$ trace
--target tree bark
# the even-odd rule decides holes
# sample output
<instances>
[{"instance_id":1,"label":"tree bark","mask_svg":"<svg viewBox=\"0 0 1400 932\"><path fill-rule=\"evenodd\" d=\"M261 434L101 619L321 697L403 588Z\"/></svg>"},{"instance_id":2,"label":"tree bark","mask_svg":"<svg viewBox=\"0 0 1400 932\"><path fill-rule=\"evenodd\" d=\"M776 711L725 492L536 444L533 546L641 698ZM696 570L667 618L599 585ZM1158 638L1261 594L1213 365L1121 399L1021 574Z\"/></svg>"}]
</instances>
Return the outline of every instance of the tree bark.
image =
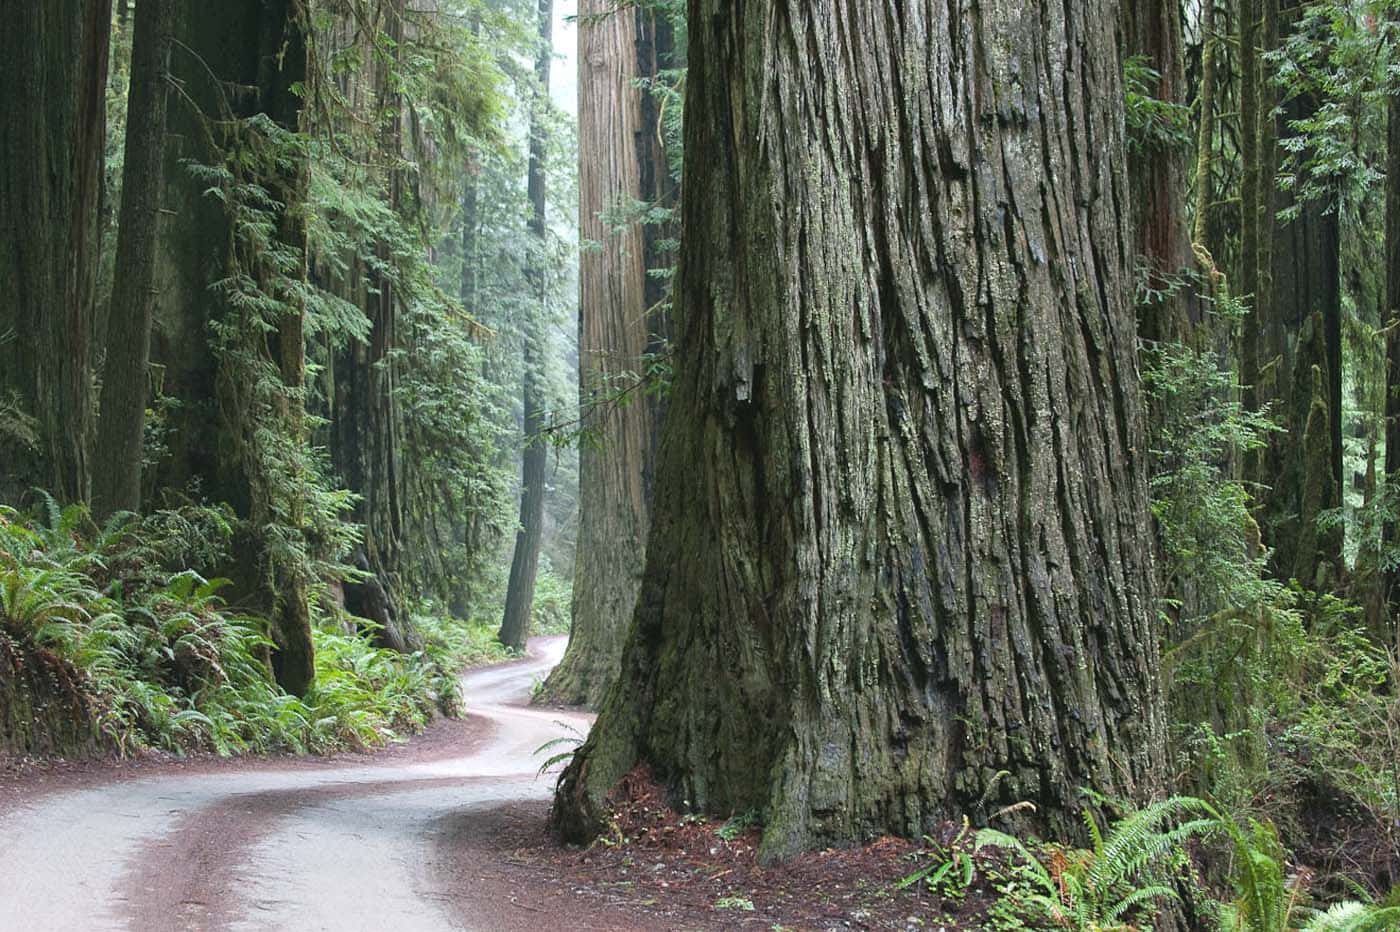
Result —
<instances>
[{"instance_id":1,"label":"tree bark","mask_svg":"<svg viewBox=\"0 0 1400 932\"><path fill-rule=\"evenodd\" d=\"M540 48L536 60L537 96L531 117L527 190L532 212L527 228L537 241L537 251L529 277L540 308L525 324L522 385L523 417L522 487L519 519L499 640L517 650L524 650L529 633L544 518L547 447L541 435L544 425L542 368L546 352L547 275L543 266L546 231L546 133L544 118L548 102L550 63L553 54L552 35L553 0L538 0Z\"/></svg>"},{"instance_id":2,"label":"tree bark","mask_svg":"<svg viewBox=\"0 0 1400 932\"><path fill-rule=\"evenodd\" d=\"M174 440L161 484L178 488L190 483L209 499L229 502L241 520L236 565L230 568L234 600L269 620L274 649L271 663L280 685L298 696L309 689L315 674L306 578L277 536L303 529L307 476L296 473L286 453L306 443L302 395L305 383L304 309L298 284L306 276L304 205L309 178L306 160L283 149L270 163L266 152L282 144L246 120L262 114L282 134L299 129L301 100L295 89L306 80L306 35L297 0L240 0L212 6L183 4L176 19L171 73L182 89L180 104L170 111L166 159L168 214L156 263L161 299L151 353L164 364L168 390L182 401L168 428ZM274 212L275 242L284 249L286 264L274 261L241 237L226 205L205 194L210 183L191 174L186 160L248 172L279 206ZM235 277L278 308L273 311L230 300L211 284ZM243 157L225 159L230 150Z\"/></svg>"},{"instance_id":3,"label":"tree bark","mask_svg":"<svg viewBox=\"0 0 1400 932\"><path fill-rule=\"evenodd\" d=\"M1258 322L1258 340L1265 353L1260 375L1259 399L1272 401L1284 431L1273 435L1262 459L1259 521L1264 542L1273 548L1272 567L1279 578L1295 578L1310 588L1327 588L1337 582L1343 569L1341 526L1322 531L1316 526L1319 512L1341 506L1342 434L1341 234L1338 213L1321 199L1301 204L1297 218L1272 227L1271 302ZM1319 103L1312 94L1301 94L1284 103L1282 117L1285 126L1312 113ZM1267 201L1278 211L1293 204L1292 193L1271 191ZM1299 5L1293 1L1283 8L1295 12Z\"/></svg>"},{"instance_id":4,"label":"tree bark","mask_svg":"<svg viewBox=\"0 0 1400 932\"><path fill-rule=\"evenodd\" d=\"M333 445L335 465L347 488L360 496L354 518L363 527L365 567L374 579L365 583L383 596L381 608L371 619L381 626L374 634L377 645L400 651L420 650L424 643L412 623L402 597L406 499L405 464L401 451L407 445L399 399L403 337L400 331L401 296L392 270L396 263L390 242L375 243L377 267L369 268L355 258L349 298L362 307L371 327L367 340L350 343L336 358ZM363 86L377 104L372 111L382 122L376 141L365 144L364 160L370 164L388 164L387 176L374 179L385 184L390 205L400 217L408 212L404 172L403 97L395 82L400 63L385 56L402 57L405 40L403 0L388 0L376 7L388 48L377 48L367 39L362 50L366 60L375 63ZM348 75L347 82L360 82L360 76Z\"/></svg>"},{"instance_id":5,"label":"tree bark","mask_svg":"<svg viewBox=\"0 0 1400 932\"><path fill-rule=\"evenodd\" d=\"M1384 326L1386 334L1386 389L1384 406L1385 440L1384 484L1400 482L1400 96L1393 95L1388 99L1385 197L1385 248L1386 270ZM1400 615L1400 566L1393 565L1384 575L1385 601L1390 608L1387 621L1392 642L1400 650L1400 632L1396 620ZM1394 548L1400 540L1393 511L1383 529L1385 549ZM1400 23L1400 9L1390 13L1392 22Z\"/></svg>"},{"instance_id":6,"label":"tree bark","mask_svg":"<svg viewBox=\"0 0 1400 932\"><path fill-rule=\"evenodd\" d=\"M1258 155L1258 113L1259 69L1257 63L1257 0L1239 0L1240 111L1239 141L1242 178L1240 196L1240 296L1249 304L1240 333L1239 357L1243 404L1246 411L1253 412L1259 410L1259 345L1262 316L1258 300L1259 260L1260 170ZM1257 468L1250 477L1259 479Z\"/></svg>"},{"instance_id":7,"label":"tree bark","mask_svg":"<svg viewBox=\"0 0 1400 932\"><path fill-rule=\"evenodd\" d=\"M560 780L553 819L568 837L588 836L606 824L605 794L640 761L688 803L712 813L763 812L765 858L890 832L915 836L937 820L965 813L979 822L1009 803L1033 802L1008 820L1062 837L1079 835L1080 786L1139 800L1162 784L1164 731L1130 271L1121 81L1112 4L978 4L692 0L687 95L684 240L678 289L678 373L666 419L644 582L620 673L591 735Z\"/></svg>"},{"instance_id":8,"label":"tree bark","mask_svg":"<svg viewBox=\"0 0 1400 932\"><path fill-rule=\"evenodd\" d=\"M616 393L632 386L627 375L641 373L650 338L645 298L645 248L640 222L608 217L642 199L638 138L643 133L635 15L607 0L582 0L579 10L579 216L581 241L588 244L579 259L579 400L585 437L579 448L579 525L572 594L570 643L563 659L545 682L544 696L564 703L596 705L617 674L624 632L634 611L643 567L647 513L643 468L652 440L652 420L645 395L637 392L619 399Z\"/></svg>"},{"instance_id":9,"label":"tree bark","mask_svg":"<svg viewBox=\"0 0 1400 932\"><path fill-rule=\"evenodd\" d=\"M1180 276L1194 265L1186 215L1188 146L1172 147L1152 139L1128 150L1128 177L1131 194L1130 204L1136 254L1144 261L1148 289L1167 296L1142 308L1138 334L1148 341L1188 342L1201 319L1199 304L1192 290L1179 286ZM1130 0L1122 5L1124 55L1145 57L1147 64L1161 76L1154 90L1157 99L1174 104L1188 103L1180 4Z\"/></svg>"},{"instance_id":10,"label":"tree bark","mask_svg":"<svg viewBox=\"0 0 1400 932\"><path fill-rule=\"evenodd\" d=\"M136 13L133 43L117 253L100 408L97 448L106 466L94 476L93 509L100 520L116 511L140 511L145 415L149 381L150 336L154 311L154 271L163 184L162 165L166 118L169 47L172 28L172 0L143 0Z\"/></svg>"},{"instance_id":11,"label":"tree bark","mask_svg":"<svg viewBox=\"0 0 1400 932\"><path fill-rule=\"evenodd\" d=\"M110 0L0 0L0 84L6 91L0 98L0 407L17 407L33 426L0 439L6 446L5 466L0 469L0 499L13 500L35 486L48 487L61 502L88 499L93 418L91 402L93 306L100 241L98 218L105 136L105 94L111 14Z\"/></svg>"}]
</instances>

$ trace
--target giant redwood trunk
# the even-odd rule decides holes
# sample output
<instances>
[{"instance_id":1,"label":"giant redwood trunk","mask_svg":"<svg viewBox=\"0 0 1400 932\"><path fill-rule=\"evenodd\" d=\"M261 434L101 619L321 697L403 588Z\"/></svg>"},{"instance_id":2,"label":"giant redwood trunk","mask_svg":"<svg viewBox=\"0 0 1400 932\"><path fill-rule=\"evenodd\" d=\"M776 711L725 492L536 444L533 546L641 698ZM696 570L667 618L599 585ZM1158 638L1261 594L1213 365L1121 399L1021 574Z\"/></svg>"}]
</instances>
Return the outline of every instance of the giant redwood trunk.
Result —
<instances>
[{"instance_id":1,"label":"giant redwood trunk","mask_svg":"<svg viewBox=\"0 0 1400 932\"><path fill-rule=\"evenodd\" d=\"M376 623L375 643L402 652L418 650L424 645L408 613L402 588L406 503L404 448L406 441L399 394L404 342L400 329L401 294L394 272L396 261L390 242L374 243L376 262L367 264L357 255L348 258L348 272L331 283L344 297L362 308L370 326L365 340L353 340L337 352L333 366L332 455L335 469L348 489L359 496L353 517L363 528L362 567L371 577L346 585L347 609ZM357 37L364 60L373 64L365 72L338 75L348 100L365 94L376 103L373 111L381 122L375 143L364 142L358 157L368 164L385 164L383 182L388 201L400 215L407 215L409 198L403 164L412 154L404 152L404 102L398 79L405 37L403 1L381 3L384 48L376 48L376 38L363 35L347 14L341 28Z\"/></svg>"},{"instance_id":2,"label":"giant redwood trunk","mask_svg":"<svg viewBox=\"0 0 1400 932\"><path fill-rule=\"evenodd\" d=\"M36 486L50 489L62 502L87 498L93 420L91 406L93 305L99 247L98 210L102 180L110 0L2 0L0 8L0 154L0 450L0 500L10 500Z\"/></svg>"},{"instance_id":3,"label":"giant redwood trunk","mask_svg":"<svg viewBox=\"0 0 1400 932\"><path fill-rule=\"evenodd\" d=\"M528 276L540 307L525 324L522 387L523 421L522 482L519 519L502 620L498 640L517 650L523 650L528 639L543 527L547 447L541 436L544 426L543 373L546 345L546 272L543 267L546 230L546 130L544 120L548 99L550 63L553 54L552 37L553 0L538 0L540 46L536 57L537 97L531 118L526 192L532 208L527 228L539 245Z\"/></svg>"},{"instance_id":4,"label":"giant redwood trunk","mask_svg":"<svg viewBox=\"0 0 1400 932\"><path fill-rule=\"evenodd\" d=\"M637 137L643 133L634 11L617 9L611 0L582 0L579 11L579 212L581 241L599 244L579 254L579 393L583 425L589 436L579 450L579 526L572 595L570 645L545 685L545 696L567 703L597 705L616 674L625 630L634 610L643 567L647 513L643 469L653 439L648 399L627 378L642 371L650 336L645 297L646 273L642 229L637 222L620 225L607 215L641 198L641 163Z\"/></svg>"},{"instance_id":5,"label":"giant redwood trunk","mask_svg":"<svg viewBox=\"0 0 1400 932\"><path fill-rule=\"evenodd\" d=\"M1139 799L1162 783L1164 734L1133 315L1115 7L1104 0L1062 5L995 0L977 5L865 0L691 0L677 375L665 424L645 575L620 674L591 735L562 777L553 815L566 836L587 836L606 824L605 794L640 762L683 799L710 812L763 811L765 857L887 832L910 835L961 812L980 822L1008 803L1033 802L1011 818L1061 836L1077 834L1081 786Z\"/></svg>"}]
</instances>

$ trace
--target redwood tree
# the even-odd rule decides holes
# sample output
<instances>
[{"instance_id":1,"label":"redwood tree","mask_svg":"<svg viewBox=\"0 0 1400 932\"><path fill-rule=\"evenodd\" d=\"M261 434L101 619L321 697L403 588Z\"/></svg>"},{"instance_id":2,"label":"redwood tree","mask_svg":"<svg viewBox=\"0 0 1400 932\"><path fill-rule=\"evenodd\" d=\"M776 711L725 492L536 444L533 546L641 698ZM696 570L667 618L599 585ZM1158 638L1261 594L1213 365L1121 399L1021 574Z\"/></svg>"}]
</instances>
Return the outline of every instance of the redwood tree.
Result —
<instances>
[{"instance_id":1,"label":"redwood tree","mask_svg":"<svg viewBox=\"0 0 1400 932\"><path fill-rule=\"evenodd\" d=\"M1141 799L1163 780L1163 723L1147 511L1142 408L1136 371L1121 85L1112 3L881 4L875 0L691 0L683 239L677 298L677 373L665 424L645 574L620 673L591 735L562 777L553 815L565 834L579 838L603 827L607 791L639 762L689 803L711 812L763 812L765 857L886 832L910 835L959 812L980 820L1009 802L1032 801L1011 819L1061 836L1077 832L1080 787Z\"/></svg>"},{"instance_id":2,"label":"redwood tree","mask_svg":"<svg viewBox=\"0 0 1400 932\"><path fill-rule=\"evenodd\" d=\"M276 679L291 693L304 694L314 675L306 567L297 553L304 545L309 464L305 458L305 205L309 180L305 148L298 136L307 63L305 6L295 0L233 0L210 5L181 2L174 14L171 71L181 90L169 111L165 169L169 210L160 233L160 295L151 356L164 367L166 391L182 402L169 418L170 455L161 465L161 484L177 488L190 484L211 499L230 503L239 517L231 600L269 619Z\"/></svg>"},{"instance_id":3,"label":"redwood tree","mask_svg":"<svg viewBox=\"0 0 1400 932\"><path fill-rule=\"evenodd\" d=\"M140 510L145 410L148 398L150 337L154 311L154 274L163 185L162 164L167 104L167 74L173 0L145 0L137 7L134 30L116 268L109 319L97 448L107 466L94 475L94 511L101 517L117 510Z\"/></svg>"},{"instance_id":4,"label":"redwood tree","mask_svg":"<svg viewBox=\"0 0 1400 932\"><path fill-rule=\"evenodd\" d=\"M105 129L104 106L111 10L110 0L3 0L0 4L0 143L0 444L4 445L4 465L0 467L0 498L9 499L35 485L49 488L62 502L87 498L93 421L91 401L93 308L99 245L98 217Z\"/></svg>"},{"instance_id":5,"label":"redwood tree","mask_svg":"<svg viewBox=\"0 0 1400 932\"><path fill-rule=\"evenodd\" d=\"M545 424L543 363L546 337L545 327L546 273L543 267L546 230L546 131L543 113L548 104L550 62L553 54L552 37L553 0L538 0L540 44L536 59L537 99L531 115L527 191L532 211L527 225L539 251L532 259L531 282L540 306L524 325L522 392L523 418L522 485L519 519L499 640L514 649L523 651L528 637L543 528L547 447L541 436Z\"/></svg>"},{"instance_id":6,"label":"redwood tree","mask_svg":"<svg viewBox=\"0 0 1400 932\"><path fill-rule=\"evenodd\" d=\"M637 47L640 11L617 9L611 0L582 0L579 12L579 216L581 241L598 246L581 251L579 262L579 396L587 437L579 452L579 528L571 611L571 638L564 658L545 683L545 696L569 703L597 704L616 674L624 633L635 607L645 551L647 500L643 471L652 444L653 424L649 403L627 379L643 370L643 356L650 344L643 231L638 222L619 223L608 215L641 200L642 153L637 141L644 133Z\"/></svg>"}]
</instances>

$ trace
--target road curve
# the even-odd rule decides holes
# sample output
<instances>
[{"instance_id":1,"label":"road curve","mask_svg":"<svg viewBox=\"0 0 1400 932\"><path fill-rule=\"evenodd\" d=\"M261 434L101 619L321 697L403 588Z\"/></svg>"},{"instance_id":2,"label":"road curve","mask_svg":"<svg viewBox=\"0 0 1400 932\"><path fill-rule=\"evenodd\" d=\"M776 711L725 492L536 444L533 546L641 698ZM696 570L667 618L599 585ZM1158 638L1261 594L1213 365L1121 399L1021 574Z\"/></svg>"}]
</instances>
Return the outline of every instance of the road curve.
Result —
<instances>
[{"instance_id":1,"label":"road curve","mask_svg":"<svg viewBox=\"0 0 1400 932\"><path fill-rule=\"evenodd\" d=\"M386 760L320 768L255 762L200 774L183 773L123 779L118 775L83 788L39 797L0 814L0 930L318 930L537 930L541 917L516 909L509 878L498 871L464 869L452 850L463 833L489 833L510 804L547 798L554 781L537 775L536 749L549 739L588 730L589 716L526 707L532 685L560 659L565 638L533 640L530 659L470 673L462 679L467 709L479 719L465 744L426 760ZM587 925L610 928L631 923L594 920Z\"/></svg>"}]
</instances>

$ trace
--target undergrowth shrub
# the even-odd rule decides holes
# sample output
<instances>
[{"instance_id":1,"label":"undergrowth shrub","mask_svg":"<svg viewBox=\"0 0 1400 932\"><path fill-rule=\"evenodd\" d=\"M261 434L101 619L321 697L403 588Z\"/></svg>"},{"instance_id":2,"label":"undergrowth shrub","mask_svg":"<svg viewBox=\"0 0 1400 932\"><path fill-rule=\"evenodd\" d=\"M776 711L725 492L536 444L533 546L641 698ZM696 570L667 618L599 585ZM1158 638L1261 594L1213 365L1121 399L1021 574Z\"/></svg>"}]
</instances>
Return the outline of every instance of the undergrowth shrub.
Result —
<instances>
[{"instance_id":1,"label":"undergrowth shrub","mask_svg":"<svg viewBox=\"0 0 1400 932\"><path fill-rule=\"evenodd\" d=\"M270 644L264 621L229 609L218 595L227 580L206 579L192 570L170 570L195 558L219 558L231 531L225 510L191 506L146 517L120 515L99 529L77 505L61 510L49 498L38 520L0 506L0 625L13 640L33 651L47 651L75 666L92 701L96 727L125 753L149 747L171 751L210 750L218 753L313 752L380 745L403 733L421 728L437 707L452 711L460 707L450 645L437 645L437 655L401 655L373 647L365 635L350 635L324 625L315 629L316 683L304 700L284 694L272 680L269 668Z\"/></svg>"},{"instance_id":2,"label":"undergrowth shrub","mask_svg":"<svg viewBox=\"0 0 1400 932\"><path fill-rule=\"evenodd\" d=\"M572 582L547 569L537 579L532 612L532 635L546 635L565 634L569 632L571 614Z\"/></svg>"}]
</instances>

